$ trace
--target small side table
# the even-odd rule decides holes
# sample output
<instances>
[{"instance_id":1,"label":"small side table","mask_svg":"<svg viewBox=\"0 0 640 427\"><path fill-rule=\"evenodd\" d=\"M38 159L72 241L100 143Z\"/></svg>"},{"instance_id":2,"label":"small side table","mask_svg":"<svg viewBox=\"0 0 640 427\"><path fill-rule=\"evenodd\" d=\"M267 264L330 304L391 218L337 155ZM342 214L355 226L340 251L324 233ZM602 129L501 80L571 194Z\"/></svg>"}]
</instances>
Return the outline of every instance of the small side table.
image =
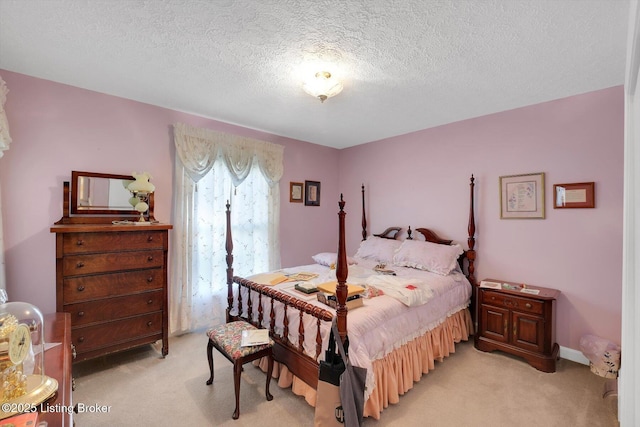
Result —
<instances>
[{"instance_id":1,"label":"small side table","mask_svg":"<svg viewBox=\"0 0 640 427\"><path fill-rule=\"evenodd\" d=\"M555 372L559 351L559 347L555 340L556 301L560 292L554 289L520 284L493 279L484 279L477 288L477 308L478 330L474 339L475 348L487 352L499 350L524 358L530 365L543 372ZM483 286L483 282L487 283L500 284L497 288Z\"/></svg>"}]
</instances>

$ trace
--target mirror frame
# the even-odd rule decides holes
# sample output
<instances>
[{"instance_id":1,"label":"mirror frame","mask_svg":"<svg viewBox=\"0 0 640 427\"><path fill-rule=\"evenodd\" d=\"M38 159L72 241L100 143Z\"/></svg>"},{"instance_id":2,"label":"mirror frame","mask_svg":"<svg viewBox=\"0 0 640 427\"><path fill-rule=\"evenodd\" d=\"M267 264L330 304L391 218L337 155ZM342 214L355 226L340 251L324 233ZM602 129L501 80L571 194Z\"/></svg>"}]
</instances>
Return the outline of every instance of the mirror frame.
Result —
<instances>
[{"instance_id":1,"label":"mirror frame","mask_svg":"<svg viewBox=\"0 0 640 427\"><path fill-rule=\"evenodd\" d=\"M139 217L140 213L134 209L129 210L123 209L102 209L82 210L78 209L78 182L81 177L114 179L135 181L134 177L130 175L125 175L101 173L77 171L72 171L71 180L71 205L70 207L72 215L107 215ZM153 212L152 201L150 198L149 205L150 207L148 212Z\"/></svg>"}]
</instances>

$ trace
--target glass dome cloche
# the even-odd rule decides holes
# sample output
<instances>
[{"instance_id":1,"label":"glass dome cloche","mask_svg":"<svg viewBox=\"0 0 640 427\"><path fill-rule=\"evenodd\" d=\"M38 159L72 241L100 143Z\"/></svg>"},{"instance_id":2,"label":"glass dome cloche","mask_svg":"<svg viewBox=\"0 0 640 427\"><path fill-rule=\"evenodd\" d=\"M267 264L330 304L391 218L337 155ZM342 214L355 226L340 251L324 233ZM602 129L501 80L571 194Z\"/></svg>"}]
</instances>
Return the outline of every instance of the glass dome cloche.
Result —
<instances>
[{"instance_id":1,"label":"glass dome cloche","mask_svg":"<svg viewBox=\"0 0 640 427\"><path fill-rule=\"evenodd\" d=\"M35 306L25 302L7 302L0 305L0 403L2 403L1 419L29 410L31 405L36 405L42 403L54 394L57 390L58 385L56 380L45 375L44 355L45 356L44 326L42 312ZM7 403L14 405L4 405Z\"/></svg>"}]
</instances>

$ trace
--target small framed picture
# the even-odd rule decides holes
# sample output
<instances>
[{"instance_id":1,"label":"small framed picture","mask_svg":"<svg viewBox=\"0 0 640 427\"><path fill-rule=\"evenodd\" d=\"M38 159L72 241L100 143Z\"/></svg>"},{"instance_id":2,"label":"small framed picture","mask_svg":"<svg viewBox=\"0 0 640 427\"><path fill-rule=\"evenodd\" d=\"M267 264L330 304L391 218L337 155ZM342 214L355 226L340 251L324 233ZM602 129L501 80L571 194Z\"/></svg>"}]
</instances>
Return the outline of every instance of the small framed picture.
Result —
<instances>
[{"instance_id":1,"label":"small framed picture","mask_svg":"<svg viewBox=\"0 0 640 427\"><path fill-rule=\"evenodd\" d=\"M544 193L544 173L532 173L519 175L503 176L499 178L500 187L501 219L519 218L524 219L544 219L545 215L544 202L545 198Z\"/></svg>"},{"instance_id":2,"label":"small framed picture","mask_svg":"<svg viewBox=\"0 0 640 427\"><path fill-rule=\"evenodd\" d=\"M314 181L305 181L304 202L306 206L320 206L320 182Z\"/></svg>"},{"instance_id":3,"label":"small framed picture","mask_svg":"<svg viewBox=\"0 0 640 427\"><path fill-rule=\"evenodd\" d=\"M554 209L579 208L595 208L594 186L595 182L583 182L585 183L554 184L553 188L554 200Z\"/></svg>"},{"instance_id":4,"label":"small framed picture","mask_svg":"<svg viewBox=\"0 0 640 427\"><path fill-rule=\"evenodd\" d=\"M297 203L302 203L303 199L303 186L304 184L300 182L290 182L290 202Z\"/></svg>"}]
</instances>

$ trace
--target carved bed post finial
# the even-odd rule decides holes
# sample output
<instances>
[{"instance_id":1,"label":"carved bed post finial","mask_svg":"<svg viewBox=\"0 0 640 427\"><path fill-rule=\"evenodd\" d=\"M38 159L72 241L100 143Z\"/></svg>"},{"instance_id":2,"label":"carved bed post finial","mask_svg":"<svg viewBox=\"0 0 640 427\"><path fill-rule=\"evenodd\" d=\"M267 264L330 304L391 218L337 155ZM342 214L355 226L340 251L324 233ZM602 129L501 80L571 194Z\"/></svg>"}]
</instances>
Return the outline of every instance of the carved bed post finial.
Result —
<instances>
[{"instance_id":1,"label":"carved bed post finial","mask_svg":"<svg viewBox=\"0 0 640 427\"><path fill-rule=\"evenodd\" d=\"M475 230L474 207L474 183L475 179L472 173L470 180L470 210L469 214L468 235L468 245L469 249L467 252L467 258L469 263L468 270L469 275L468 276L469 280L473 286L476 282L474 273L475 269L474 263L475 259L475 252L474 248L475 244Z\"/></svg>"},{"instance_id":2,"label":"carved bed post finial","mask_svg":"<svg viewBox=\"0 0 640 427\"><path fill-rule=\"evenodd\" d=\"M336 275L337 281L336 291L337 305L336 313L337 317L337 325L341 339L344 343L347 335L347 306L346 308L347 290L346 280L348 273L348 269L346 252L344 234L345 236L345 214L344 210L345 202L341 193L339 205L340 210L338 214L339 218L339 237L337 257Z\"/></svg>"},{"instance_id":3,"label":"carved bed post finial","mask_svg":"<svg viewBox=\"0 0 640 427\"><path fill-rule=\"evenodd\" d=\"M226 312L226 319L229 323L233 302L233 253L233 246L231 230L231 220L230 203L227 199L226 208L226 240L225 244L227 269L227 282L228 292L227 296L228 306Z\"/></svg>"},{"instance_id":4,"label":"carved bed post finial","mask_svg":"<svg viewBox=\"0 0 640 427\"><path fill-rule=\"evenodd\" d=\"M362 185L362 241L366 240L367 234L367 229L366 231L367 226L365 208L365 188L363 183Z\"/></svg>"}]
</instances>

